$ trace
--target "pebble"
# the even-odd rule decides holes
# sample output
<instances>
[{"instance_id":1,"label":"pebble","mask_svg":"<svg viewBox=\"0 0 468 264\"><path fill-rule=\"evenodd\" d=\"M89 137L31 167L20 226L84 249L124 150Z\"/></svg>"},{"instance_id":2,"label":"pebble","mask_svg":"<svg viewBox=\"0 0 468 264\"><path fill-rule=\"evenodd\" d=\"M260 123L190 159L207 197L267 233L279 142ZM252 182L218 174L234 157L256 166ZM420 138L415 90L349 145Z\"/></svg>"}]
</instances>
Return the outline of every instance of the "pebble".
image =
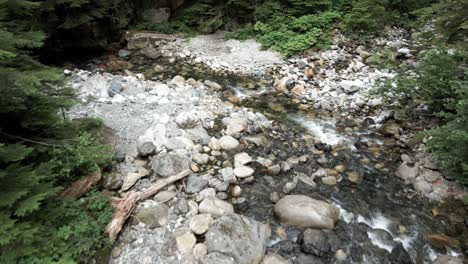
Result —
<instances>
[{"instance_id":1,"label":"pebble","mask_svg":"<svg viewBox=\"0 0 468 264\"><path fill-rule=\"evenodd\" d=\"M328 185L335 185L337 184L337 180L336 177L332 176L329 176L321 178L322 183Z\"/></svg>"},{"instance_id":2,"label":"pebble","mask_svg":"<svg viewBox=\"0 0 468 264\"><path fill-rule=\"evenodd\" d=\"M213 223L213 219L211 215L209 214L199 214L194 216L193 216L191 220L190 221L189 226L192 232L197 235L201 235L208 231L210 227L211 227Z\"/></svg>"},{"instance_id":3,"label":"pebble","mask_svg":"<svg viewBox=\"0 0 468 264\"><path fill-rule=\"evenodd\" d=\"M241 166L236 168L235 167L234 172L233 170L235 176L239 178L246 178L253 175L254 171L255 173L254 169L251 168L247 166Z\"/></svg>"},{"instance_id":4,"label":"pebble","mask_svg":"<svg viewBox=\"0 0 468 264\"><path fill-rule=\"evenodd\" d=\"M241 195L242 191L243 190L239 187L241 186L235 186L231 191L231 195L234 197L239 197Z\"/></svg>"},{"instance_id":5,"label":"pebble","mask_svg":"<svg viewBox=\"0 0 468 264\"><path fill-rule=\"evenodd\" d=\"M196 238L189 228L183 228L182 229L178 229L174 231L174 234L178 251L184 253L191 253L193 248L196 243Z\"/></svg>"}]
</instances>

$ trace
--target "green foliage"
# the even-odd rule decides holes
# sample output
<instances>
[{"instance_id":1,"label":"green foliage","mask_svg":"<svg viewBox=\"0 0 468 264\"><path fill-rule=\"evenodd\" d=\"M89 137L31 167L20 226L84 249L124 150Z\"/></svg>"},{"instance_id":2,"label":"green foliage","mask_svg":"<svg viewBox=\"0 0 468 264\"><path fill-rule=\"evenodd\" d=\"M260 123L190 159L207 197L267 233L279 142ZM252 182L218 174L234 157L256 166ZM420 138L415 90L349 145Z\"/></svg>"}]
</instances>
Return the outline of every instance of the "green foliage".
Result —
<instances>
[{"instance_id":1,"label":"green foliage","mask_svg":"<svg viewBox=\"0 0 468 264\"><path fill-rule=\"evenodd\" d=\"M270 48L281 53L286 56L290 56L314 47L319 48L327 45L330 41L329 33L332 26L341 16L335 12L324 12L319 14L303 16L297 18L286 16L278 16L271 19L268 23L258 22L253 25L249 25L237 31L227 35L226 37L238 39L242 40L250 38L255 38L265 48Z\"/></svg>"},{"instance_id":2,"label":"green foliage","mask_svg":"<svg viewBox=\"0 0 468 264\"><path fill-rule=\"evenodd\" d=\"M468 80L466 80L466 65L468 56L464 53L440 48L429 51L423 55L415 71L415 76L399 75L393 80L388 81L380 88L379 93L390 95L388 99L399 106L404 106L411 108L421 104L427 105L431 111L442 119L445 124L431 131L432 138L427 145L429 150L434 154L441 166L456 177L464 184L468 184L468 150L467 146L468 142Z\"/></svg>"},{"instance_id":3,"label":"green foliage","mask_svg":"<svg viewBox=\"0 0 468 264\"><path fill-rule=\"evenodd\" d=\"M108 244L107 239L103 238L104 226L109 219L111 208L108 202L97 193L93 193L78 201L66 199L57 195L67 183L76 180L84 174L97 170L101 166L110 162L110 153L107 148L96 141L99 136L99 122L86 120L72 121L63 120L59 112L69 107L75 102L73 90L63 85L63 76L58 70L42 65L30 56L32 49L40 47L45 38L45 34L35 27L33 15L37 13L40 6L37 1L0 1L0 88L3 94L0 98L0 183L2 189L0 195L0 263L62 263L87 259L94 251Z\"/></svg>"},{"instance_id":4,"label":"green foliage","mask_svg":"<svg viewBox=\"0 0 468 264\"><path fill-rule=\"evenodd\" d=\"M370 56L366 61L367 63L375 67L381 68L384 69L395 69L398 67L398 63L396 59L395 52L390 49L386 48L385 48Z\"/></svg>"}]
</instances>

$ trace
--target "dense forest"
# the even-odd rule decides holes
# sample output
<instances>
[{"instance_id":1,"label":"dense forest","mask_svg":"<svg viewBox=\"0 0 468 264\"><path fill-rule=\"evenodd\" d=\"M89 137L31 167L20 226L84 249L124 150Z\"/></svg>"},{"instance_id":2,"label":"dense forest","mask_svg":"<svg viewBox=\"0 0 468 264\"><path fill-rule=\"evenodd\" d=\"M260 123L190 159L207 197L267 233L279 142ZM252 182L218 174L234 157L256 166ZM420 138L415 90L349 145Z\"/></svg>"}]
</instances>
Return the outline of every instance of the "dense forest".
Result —
<instances>
[{"instance_id":1,"label":"dense forest","mask_svg":"<svg viewBox=\"0 0 468 264\"><path fill-rule=\"evenodd\" d=\"M376 90L378 94L391 95L391 108L407 110L423 100L437 119L439 126L427 132L432 138L428 144L429 150L436 158L441 166L463 184L468 184L468 98L467 62L468 0L313 0L196 0L183 3L165 3L170 11L170 18L159 23L143 18L144 11L161 1L87 0L46 0L42 1L4 0L0 2L0 115L0 186L0 263L86 263L97 250L111 246L111 242L104 233L104 227L110 221L112 210L107 198L97 189L78 195L67 195L66 188L83 177L105 173L111 169L115 158L111 149L103 143L103 123L96 119L67 120L63 112L78 102L72 88L66 86L63 70L47 65L47 57L57 53L66 56L106 50L111 46L123 44L121 35L126 29L152 30L167 34L179 33L189 37L202 33L212 33L219 30L229 31L226 37L240 40L255 39L266 49L270 48L286 57L328 47L337 29L354 39L364 41L383 33L383 27L404 28L422 43L427 51L421 54L413 76L405 75L405 69L397 67L396 85L382 82ZM384 68L394 67L393 57L383 52L372 58L374 65Z\"/></svg>"}]
</instances>

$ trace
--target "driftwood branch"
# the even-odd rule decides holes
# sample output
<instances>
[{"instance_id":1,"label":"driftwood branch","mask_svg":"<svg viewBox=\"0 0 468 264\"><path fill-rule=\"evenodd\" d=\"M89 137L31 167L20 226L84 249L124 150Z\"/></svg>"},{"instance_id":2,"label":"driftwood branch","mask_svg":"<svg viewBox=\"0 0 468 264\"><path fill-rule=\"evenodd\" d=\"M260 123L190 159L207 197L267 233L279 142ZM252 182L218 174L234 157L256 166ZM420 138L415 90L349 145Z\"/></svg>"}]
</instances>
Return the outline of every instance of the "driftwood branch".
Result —
<instances>
[{"instance_id":1,"label":"driftwood branch","mask_svg":"<svg viewBox=\"0 0 468 264\"><path fill-rule=\"evenodd\" d=\"M111 201L112 205L115 209L112 218L111 222L106 226L106 232L112 240L115 240L118 236L126 221L135 208L138 202L143 201L153 196L163 188L166 186L184 178L188 176L192 172L189 170L185 170L180 173L160 180L154 185L142 192L127 192L123 198L113 198Z\"/></svg>"},{"instance_id":2,"label":"driftwood branch","mask_svg":"<svg viewBox=\"0 0 468 264\"><path fill-rule=\"evenodd\" d=\"M64 190L60 195L60 196L65 197L71 197L77 199L81 197L85 194L95 185L101 180L101 173L99 172L95 172L97 173L92 174L81 179L73 183Z\"/></svg>"}]
</instances>

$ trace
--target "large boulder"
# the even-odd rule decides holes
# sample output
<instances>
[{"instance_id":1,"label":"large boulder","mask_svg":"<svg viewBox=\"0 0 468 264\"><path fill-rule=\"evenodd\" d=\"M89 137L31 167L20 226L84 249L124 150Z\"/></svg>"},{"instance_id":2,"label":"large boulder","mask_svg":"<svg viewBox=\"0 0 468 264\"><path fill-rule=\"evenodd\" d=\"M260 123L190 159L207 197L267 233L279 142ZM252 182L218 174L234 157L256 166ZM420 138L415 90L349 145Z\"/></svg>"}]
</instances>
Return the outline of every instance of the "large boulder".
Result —
<instances>
[{"instance_id":1,"label":"large boulder","mask_svg":"<svg viewBox=\"0 0 468 264\"><path fill-rule=\"evenodd\" d=\"M217 219L206 235L206 242L208 249L208 253L218 252L224 255L232 257L237 264L256 264L261 262L265 253L267 237L267 230L266 225L263 224L247 217L235 214L229 214Z\"/></svg>"},{"instance_id":2,"label":"large boulder","mask_svg":"<svg viewBox=\"0 0 468 264\"><path fill-rule=\"evenodd\" d=\"M176 152L172 152L168 153L164 152L165 153L161 153L152 159L151 167L154 172L158 175L162 177L166 177L177 174L181 172L190 168L190 164L191 160L186 156L182 154Z\"/></svg>"},{"instance_id":3,"label":"large boulder","mask_svg":"<svg viewBox=\"0 0 468 264\"><path fill-rule=\"evenodd\" d=\"M339 217L339 209L336 207L326 202L314 199L304 195L288 195L277 202L274 207L274 212L281 222L289 225L306 228L323 229L333 229Z\"/></svg>"}]
</instances>

